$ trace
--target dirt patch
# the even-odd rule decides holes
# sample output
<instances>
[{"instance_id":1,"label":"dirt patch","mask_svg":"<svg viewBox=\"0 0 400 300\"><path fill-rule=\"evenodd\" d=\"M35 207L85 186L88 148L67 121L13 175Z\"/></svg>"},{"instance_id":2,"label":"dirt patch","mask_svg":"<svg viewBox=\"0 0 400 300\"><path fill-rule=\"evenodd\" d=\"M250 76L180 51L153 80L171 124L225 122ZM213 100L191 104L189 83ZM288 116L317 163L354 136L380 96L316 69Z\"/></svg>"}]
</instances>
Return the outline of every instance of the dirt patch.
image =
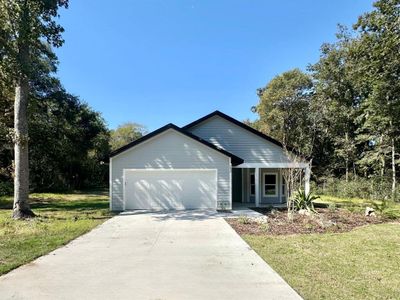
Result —
<instances>
[{"instance_id":1,"label":"dirt patch","mask_svg":"<svg viewBox=\"0 0 400 300\"><path fill-rule=\"evenodd\" d=\"M286 211L272 211L264 209L258 209L256 210L268 217L260 221L254 218L230 218L225 220L240 234L249 234L260 235L264 234L275 235L305 234L316 233L333 233L346 232L358 227L370 224L377 224L386 222L386 220L380 216L372 217L368 217L359 212L354 212L344 209L334 209L336 210L318 208L316 214L308 215L302 215L297 213L293 215L293 218L290 222Z\"/></svg>"}]
</instances>

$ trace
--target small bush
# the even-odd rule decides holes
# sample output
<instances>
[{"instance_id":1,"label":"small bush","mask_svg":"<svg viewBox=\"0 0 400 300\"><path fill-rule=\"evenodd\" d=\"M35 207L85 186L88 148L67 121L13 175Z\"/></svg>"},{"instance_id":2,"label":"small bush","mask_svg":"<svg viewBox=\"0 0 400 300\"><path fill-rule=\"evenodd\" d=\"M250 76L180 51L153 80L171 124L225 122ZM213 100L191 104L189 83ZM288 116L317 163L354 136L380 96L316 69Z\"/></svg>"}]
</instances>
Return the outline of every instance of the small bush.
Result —
<instances>
[{"instance_id":1,"label":"small bush","mask_svg":"<svg viewBox=\"0 0 400 300\"><path fill-rule=\"evenodd\" d=\"M314 195L310 193L306 194L305 191L299 190L295 196L293 202L294 200L294 207L296 211L303 209L310 211L315 212L313 201L319 199L319 196Z\"/></svg>"},{"instance_id":2,"label":"small bush","mask_svg":"<svg viewBox=\"0 0 400 300\"><path fill-rule=\"evenodd\" d=\"M238 221L240 224L247 225L252 223L250 218L246 216L240 216L238 219Z\"/></svg>"}]
</instances>

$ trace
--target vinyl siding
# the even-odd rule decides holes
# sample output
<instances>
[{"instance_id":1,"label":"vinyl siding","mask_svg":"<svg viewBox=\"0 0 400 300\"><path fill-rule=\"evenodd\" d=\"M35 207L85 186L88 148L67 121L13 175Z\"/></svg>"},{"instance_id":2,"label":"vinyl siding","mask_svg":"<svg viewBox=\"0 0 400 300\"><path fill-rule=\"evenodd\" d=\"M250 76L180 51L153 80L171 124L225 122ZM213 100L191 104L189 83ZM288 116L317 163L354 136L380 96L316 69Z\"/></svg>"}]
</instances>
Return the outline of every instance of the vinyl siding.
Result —
<instances>
[{"instance_id":1,"label":"vinyl siding","mask_svg":"<svg viewBox=\"0 0 400 300\"><path fill-rule=\"evenodd\" d=\"M115 211L119 211L123 210L123 169L217 169L217 207L231 208L231 180L230 182L231 171L230 158L172 129L170 129L160 134L145 142L119 154L111 159L110 167L111 177L111 209Z\"/></svg>"},{"instance_id":2,"label":"vinyl siding","mask_svg":"<svg viewBox=\"0 0 400 300\"><path fill-rule=\"evenodd\" d=\"M237 156L243 159L245 163L276 163L289 162L289 161L282 148L224 119L218 116L215 116L187 130L192 133Z\"/></svg>"}]
</instances>

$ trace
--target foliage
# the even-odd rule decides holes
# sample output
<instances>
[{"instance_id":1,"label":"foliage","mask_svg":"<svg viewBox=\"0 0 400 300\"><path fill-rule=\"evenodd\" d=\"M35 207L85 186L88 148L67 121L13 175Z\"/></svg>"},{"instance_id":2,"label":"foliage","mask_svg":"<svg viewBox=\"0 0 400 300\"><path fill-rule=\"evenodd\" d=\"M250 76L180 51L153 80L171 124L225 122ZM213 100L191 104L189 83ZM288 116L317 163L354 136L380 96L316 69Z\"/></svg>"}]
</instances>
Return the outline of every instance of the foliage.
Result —
<instances>
[{"instance_id":1,"label":"foliage","mask_svg":"<svg viewBox=\"0 0 400 300\"><path fill-rule=\"evenodd\" d=\"M103 163L107 158L109 151L108 141L109 134L104 121L100 114L94 111L86 104L81 102L78 98L66 93L61 87L60 89L33 103L31 107L31 139L36 141L32 144L30 153L31 159L30 166L32 175L31 186L34 190L45 190L80 189L84 187L100 186L107 182L108 172L107 167Z\"/></svg>"},{"instance_id":2,"label":"foliage","mask_svg":"<svg viewBox=\"0 0 400 300\"><path fill-rule=\"evenodd\" d=\"M13 186L11 182L4 181L0 181L0 196L11 195L13 191Z\"/></svg>"},{"instance_id":3,"label":"foliage","mask_svg":"<svg viewBox=\"0 0 400 300\"><path fill-rule=\"evenodd\" d=\"M1 0L0 5L0 68L1 78L5 78L15 88L14 107L14 126L12 134L12 138L14 145L14 199L13 214L14 218L21 219L34 216L29 206L29 146L28 117L27 111L30 98L30 92L36 81L56 71L57 58L50 47L60 47L64 41L61 35L64 30L54 19L59 17L58 10L63 7L68 7L68 0Z\"/></svg>"},{"instance_id":4,"label":"foliage","mask_svg":"<svg viewBox=\"0 0 400 300\"><path fill-rule=\"evenodd\" d=\"M68 93L54 76L57 69L58 60L51 47L60 47L63 43L62 35L63 28L56 23L59 8L68 6L68 0L33 1L11 0L0 0L0 156L0 181L3 186L12 186L16 159L13 153L15 138L13 126L15 86L22 76L29 81L28 113L29 133L29 151L30 187L32 191L77 189L93 186L104 186L108 181L108 169L105 164L109 151L109 132L102 117L77 97ZM27 56L21 61L22 51ZM9 191L2 188L4 194Z\"/></svg>"},{"instance_id":5,"label":"foliage","mask_svg":"<svg viewBox=\"0 0 400 300\"><path fill-rule=\"evenodd\" d=\"M376 200L391 199L391 185L390 178L373 177L369 178L365 178L359 177L356 179L351 180L347 182L343 179L330 177L323 180L323 181L315 190L316 193L324 195L328 195L341 198L361 198L371 200ZM400 186L396 189L400 190Z\"/></svg>"},{"instance_id":6,"label":"foliage","mask_svg":"<svg viewBox=\"0 0 400 300\"><path fill-rule=\"evenodd\" d=\"M46 85L46 90L36 92L29 106L30 118L29 123L31 144L29 149L31 174L30 183L32 191L50 191L78 189L96 186L104 186L108 180L108 168L104 163L107 159L109 151L109 133L104 120L99 113L95 112L86 104L82 102L76 97L67 93L56 80L48 91L50 85ZM0 164L6 166L0 174L0 178L9 185L12 180L12 139L5 140L4 146L0 152Z\"/></svg>"},{"instance_id":7,"label":"foliage","mask_svg":"<svg viewBox=\"0 0 400 300\"><path fill-rule=\"evenodd\" d=\"M260 101L256 108L256 110L260 117L259 123L257 125L260 130L280 140L287 145L289 141L292 146L298 148L302 153L309 152L306 147L311 145L311 132L309 132L311 125L310 120L304 115L304 111L309 110L311 97L313 92L313 87L311 77L298 69L294 69L277 76L268 83L266 87L258 90Z\"/></svg>"},{"instance_id":8,"label":"foliage","mask_svg":"<svg viewBox=\"0 0 400 300\"><path fill-rule=\"evenodd\" d=\"M319 196L314 195L310 193L306 194L304 190L299 190L295 195L293 201L294 199L294 207L296 211L298 211L304 209L311 212L316 212L314 208L314 206L313 202L318 199L319 199Z\"/></svg>"},{"instance_id":9,"label":"foliage","mask_svg":"<svg viewBox=\"0 0 400 300\"><path fill-rule=\"evenodd\" d=\"M240 216L239 215L238 220L239 223L244 225L251 224L252 222L251 218L250 218L246 216Z\"/></svg>"},{"instance_id":10,"label":"foliage","mask_svg":"<svg viewBox=\"0 0 400 300\"><path fill-rule=\"evenodd\" d=\"M33 205L31 205L38 217L33 220L17 221L12 219L9 214L9 210L12 206L12 201L11 197L0 197L0 255L1 259L0 270L0 274L3 274L42 255L46 254L55 249L66 244L71 240L87 232L103 222L112 215L108 212L108 198L105 193L97 192L91 193L59 194L32 194L30 199Z\"/></svg>"},{"instance_id":11,"label":"foliage","mask_svg":"<svg viewBox=\"0 0 400 300\"><path fill-rule=\"evenodd\" d=\"M347 190L334 192L350 197L351 189L358 190L358 185L364 185L363 179L371 179L376 190L366 187L374 196L381 199L391 193L390 197L394 199L398 193L396 179L399 174L398 165L400 161L399 147L400 143L400 0L379 0L374 3L374 9L359 17L352 30L340 26L335 43L323 43L319 60L308 67L308 72L303 72L297 69L282 73L274 78L264 87L258 90L259 102L254 110L260 118L254 122L246 121L256 128L282 141L284 145L294 147L313 158L313 173L316 179L344 176L345 181L355 180L354 187L346 186ZM358 196L356 191L352 196L371 197L364 194ZM384 188L375 183L382 182ZM388 188L387 179L391 180Z\"/></svg>"},{"instance_id":12,"label":"foliage","mask_svg":"<svg viewBox=\"0 0 400 300\"><path fill-rule=\"evenodd\" d=\"M142 125L130 122L123 124L119 126L115 130L111 130L110 135L110 144L111 150L115 150L141 137L146 134L147 131L145 127Z\"/></svg>"}]
</instances>

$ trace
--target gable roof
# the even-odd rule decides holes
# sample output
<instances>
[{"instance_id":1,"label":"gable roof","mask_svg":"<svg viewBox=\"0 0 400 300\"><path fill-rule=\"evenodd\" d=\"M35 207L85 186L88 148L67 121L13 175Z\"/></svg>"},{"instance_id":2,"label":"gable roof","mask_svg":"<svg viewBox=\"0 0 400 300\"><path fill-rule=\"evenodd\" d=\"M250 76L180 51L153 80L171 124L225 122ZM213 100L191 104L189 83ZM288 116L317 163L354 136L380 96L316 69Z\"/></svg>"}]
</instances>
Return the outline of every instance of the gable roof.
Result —
<instances>
[{"instance_id":1,"label":"gable roof","mask_svg":"<svg viewBox=\"0 0 400 300\"><path fill-rule=\"evenodd\" d=\"M201 138L186 131L171 123L166 125L142 137L115 150L110 153L110 157L113 157L125 151L146 141L170 129L172 129L198 142L231 158L231 163L235 166L240 164L244 162L241 158L223 149L218 147L211 143L202 139Z\"/></svg>"},{"instance_id":2,"label":"gable roof","mask_svg":"<svg viewBox=\"0 0 400 300\"><path fill-rule=\"evenodd\" d=\"M283 148L283 144L280 142L272 138L249 126L244 123L237 120L217 110L193 122L188 124L183 127L182 128L186 130L195 126L201 123L206 120L215 116L218 116L248 131L278 146Z\"/></svg>"}]
</instances>

